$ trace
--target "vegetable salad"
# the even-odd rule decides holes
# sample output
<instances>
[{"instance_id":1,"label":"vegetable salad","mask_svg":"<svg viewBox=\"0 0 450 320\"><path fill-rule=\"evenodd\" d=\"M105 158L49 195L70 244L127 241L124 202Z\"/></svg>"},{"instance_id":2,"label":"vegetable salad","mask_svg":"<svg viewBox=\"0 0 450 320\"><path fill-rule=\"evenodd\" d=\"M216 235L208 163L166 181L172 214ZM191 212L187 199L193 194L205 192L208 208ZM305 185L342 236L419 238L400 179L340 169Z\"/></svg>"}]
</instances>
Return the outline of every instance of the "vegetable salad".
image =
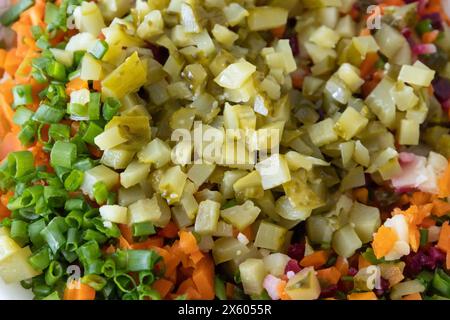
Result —
<instances>
[{"instance_id":1,"label":"vegetable salad","mask_svg":"<svg viewBox=\"0 0 450 320\"><path fill-rule=\"evenodd\" d=\"M118 300L201 299L311 300L450 299L450 35L449 2L445 0L97 0L11 0L7 9L1 7L0 94L0 277L6 284L19 284L37 300Z\"/></svg>"}]
</instances>

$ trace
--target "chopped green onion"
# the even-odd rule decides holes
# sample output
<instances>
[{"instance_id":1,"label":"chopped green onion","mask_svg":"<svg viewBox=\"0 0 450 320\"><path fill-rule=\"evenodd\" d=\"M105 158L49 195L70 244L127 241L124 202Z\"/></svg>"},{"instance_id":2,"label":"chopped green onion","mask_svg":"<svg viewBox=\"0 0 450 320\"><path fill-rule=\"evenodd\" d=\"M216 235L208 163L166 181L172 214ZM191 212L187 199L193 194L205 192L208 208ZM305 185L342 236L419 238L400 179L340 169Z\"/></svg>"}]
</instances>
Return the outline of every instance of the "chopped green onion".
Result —
<instances>
[{"instance_id":1,"label":"chopped green onion","mask_svg":"<svg viewBox=\"0 0 450 320\"><path fill-rule=\"evenodd\" d=\"M27 122L21 129L21 130L18 135L18 138L23 145L26 146L34 142L37 129L37 126L35 122Z\"/></svg>"},{"instance_id":2,"label":"chopped green onion","mask_svg":"<svg viewBox=\"0 0 450 320\"><path fill-rule=\"evenodd\" d=\"M150 298L152 300L161 300L161 296L159 292L147 286L141 284L141 285L138 286L139 298L139 300L146 300L146 298Z\"/></svg>"},{"instance_id":3,"label":"chopped green onion","mask_svg":"<svg viewBox=\"0 0 450 320\"><path fill-rule=\"evenodd\" d=\"M42 270L46 269L49 265L51 261L51 254L48 246L42 246L29 257L28 260L32 267L37 270Z\"/></svg>"},{"instance_id":4,"label":"chopped green onion","mask_svg":"<svg viewBox=\"0 0 450 320\"><path fill-rule=\"evenodd\" d=\"M66 168L71 168L76 159L77 155L77 148L75 144L61 141L57 141L53 147L50 155L50 159L52 166L60 166Z\"/></svg>"},{"instance_id":5,"label":"chopped green onion","mask_svg":"<svg viewBox=\"0 0 450 320\"><path fill-rule=\"evenodd\" d=\"M420 246L425 246L428 242L428 229L420 229Z\"/></svg>"},{"instance_id":6,"label":"chopped green onion","mask_svg":"<svg viewBox=\"0 0 450 320\"><path fill-rule=\"evenodd\" d=\"M95 260L88 261L83 263L84 271L85 274L100 274L104 263L103 260L99 259L95 259Z\"/></svg>"},{"instance_id":7,"label":"chopped green onion","mask_svg":"<svg viewBox=\"0 0 450 320\"><path fill-rule=\"evenodd\" d=\"M54 291L54 292L48 295L41 300L61 300L61 299L57 291Z\"/></svg>"},{"instance_id":8,"label":"chopped green onion","mask_svg":"<svg viewBox=\"0 0 450 320\"><path fill-rule=\"evenodd\" d=\"M86 208L84 199L80 198L70 198L72 199L68 199L65 204L65 210L71 212L69 211L76 210L82 210Z\"/></svg>"},{"instance_id":9,"label":"chopped green onion","mask_svg":"<svg viewBox=\"0 0 450 320\"><path fill-rule=\"evenodd\" d=\"M116 267L115 263L113 259L107 259L104 263L102 267L101 273L103 273L107 278L111 278L115 276L116 272Z\"/></svg>"},{"instance_id":10,"label":"chopped green onion","mask_svg":"<svg viewBox=\"0 0 450 320\"><path fill-rule=\"evenodd\" d=\"M65 202L68 197L67 193L65 190L52 186L45 186L44 189L44 198L46 202L50 207L55 208L59 208L64 207Z\"/></svg>"},{"instance_id":11,"label":"chopped green onion","mask_svg":"<svg viewBox=\"0 0 450 320\"><path fill-rule=\"evenodd\" d=\"M47 285L52 286L62 277L64 272L61 263L55 260L50 263L50 264L45 274L45 281Z\"/></svg>"},{"instance_id":12,"label":"chopped green onion","mask_svg":"<svg viewBox=\"0 0 450 320\"><path fill-rule=\"evenodd\" d=\"M40 231L46 227L46 224L44 219L39 219L28 225L28 235L33 245L37 247L40 247L45 244L45 240L44 239L40 233Z\"/></svg>"},{"instance_id":13,"label":"chopped green onion","mask_svg":"<svg viewBox=\"0 0 450 320\"><path fill-rule=\"evenodd\" d=\"M0 19L0 23L4 26L9 26L14 22L19 19L21 13L28 9L29 8L34 4L34 0L22 0L12 6L5 12L1 15Z\"/></svg>"},{"instance_id":14,"label":"chopped green onion","mask_svg":"<svg viewBox=\"0 0 450 320\"><path fill-rule=\"evenodd\" d=\"M136 283L133 278L129 275L125 273L119 273L121 274L116 274L113 279L119 289L123 292L128 293L132 291L136 288Z\"/></svg>"},{"instance_id":15,"label":"chopped green onion","mask_svg":"<svg viewBox=\"0 0 450 320\"><path fill-rule=\"evenodd\" d=\"M93 145L95 144L94 140L96 136L97 136L103 132L103 128L99 126L95 123L93 122L89 122L88 126L82 137L83 141L85 141L85 142Z\"/></svg>"},{"instance_id":16,"label":"chopped green onion","mask_svg":"<svg viewBox=\"0 0 450 320\"><path fill-rule=\"evenodd\" d=\"M102 40L98 40L95 44L88 52L93 55L93 56L99 60L101 60L106 53L109 47L106 41Z\"/></svg>"},{"instance_id":17,"label":"chopped green onion","mask_svg":"<svg viewBox=\"0 0 450 320\"><path fill-rule=\"evenodd\" d=\"M109 97L108 97L103 105L103 118L108 121L112 119L117 113L119 110L121 106L121 104L119 100L115 98Z\"/></svg>"},{"instance_id":18,"label":"chopped green onion","mask_svg":"<svg viewBox=\"0 0 450 320\"><path fill-rule=\"evenodd\" d=\"M66 71L65 66L61 63L57 61L52 61L46 68L47 74L51 77L57 80L62 81L66 80Z\"/></svg>"},{"instance_id":19,"label":"chopped green onion","mask_svg":"<svg viewBox=\"0 0 450 320\"><path fill-rule=\"evenodd\" d=\"M102 244L106 242L107 241L107 237L101 233L95 230L89 229L84 231L82 238L87 241L91 241L91 240L95 241L100 244Z\"/></svg>"},{"instance_id":20,"label":"chopped green onion","mask_svg":"<svg viewBox=\"0 0 450 320\"><path fill-rule=\"evenodd\" d=\"M155 264L160 257L154 251L150 250L128 250L116 252L114 256L116 261L117 266L121 269L129 271L133 271L152 270Z\"/></svg>"},{"instance_id":21,"label":"chopped green onion","mask_svg":"<svg viewBox=\"0 0 450 320\"><path fill-rule=\"evenodd\" d=\"M14 101L14 106L16 107L32 103L33 102L31 85L16 85L16 86L12 88L12 90Z\"/></svg>"},{"instance_id":22,"label":"chopped green onion","mask_svg":"<svg viewBox=\"0 0 450 320\"><path fill-rule=\"evenodd\" d=\"M64 182L64 188L68 191L74 191L78 190L83 182L84 174L82 171L78 170L75 169L68 175Z\"/></svg>"},{"instance_id":23,"label":"chopped green onion","mask_svg":"<svg viewBox=\"0 0 450 320\"><path fill-rule=\"evenodd\" d=\"M140 271L139 274L139 283L145 285L149 286L155 281L155 277L153 273L150 271Z\"/></svg>"},{"instance_id":24,"label":"chopped green onion","mask_svg":"<svg viewBox=\"0 0 450 320\"><path fill-rule=\"evenodd\" d=\"M77 228L70 227L67 232L67 238L65 248L66 251L72 252L76 251L78 248L79 243L81 238Z\"/></svg>"},{"instance_id":25,"label":"chopped green onion","mask_svg":"<svg viewBox=\"0 0 450 320\"><path fill-rule=\"evenodd\" d=\"M95 260L101 257L101 252L99 246L97 242L92 240L92 241L87 242L78 248L77 252L79 257L81 261L85 261L86 262Z\"/></svg>"},{"instance_id":26,"label":"chopped green onion","mask_svg":"<svg viewBox=\"0 0 450 320\"><path fill-rule=\"evenodd\" d=\"M13 220L11 225L10 234L11 238L15 241L22 247L27 243L29 242L28 229L28 223L24 221L18 220Z\"/></svg>"},{"instance_id":27,"label":"chopped green onion","mask_svg":"<svg viewBox=\"0 0 450 320\"><path fill-rule=\"evenodd\" d=\"M220 277L216 275L214 285L215 283L215 293L216 297L220 300L227 300L226 292L224 283L220 278Z\"/></svg>"},{"instance_id":28,"label":"chopped green onion","mask_svg":"<svg viewBox=\"0 0 450 320\"><path fill-rule=\"evenodd\" d=\"M45 123L57 123L61 121L65 114L65 110L64 110L50 106L46 104L42 103L39 107L35 113L32 118L33 120Z\"/></svg>"},{"instance_id":29,"label":"chopped green onion","mask_svg":"<svg viewBox=\"0 0 450 320\"><path fill-rule=\"evenodd\" d=\"M97 217L99 214L99 210L97 209L92 209L83 214L83 220L82 227L85 229L94 227L93 218Z\"/></svg>"},{"instance_id":30,"label":"chopped green onion","mask_svg":"<svg viewBox=\"0 0 450 320\"><path fill-rule=\"evenodd\" d=\"M57 124L52 124L50 125L48 133L49 137L55 141L60 140L68 140L70 137L70 127L67 125L56 123Z\"/></svg>"},{"instance_id":31,"label":"chopped green onion","mask_svg":"<svg viewBox=\"0 0 450 320\"><path fill-rule=\"evenodd\" d=\"M8 154L8 168L12 176L13 176L17 179L31 173L35 170L34 165L34 159L33 154L29 151L19 151Z\"/></svg>"},{"instance_id":32,"label":"chopped green onion","mask_svg":"<svg viewBox=\"0 0 450 320\"><path fill-rule=\"evenodd\" d=\"M426 20L421 20L421 21L417 23L416 28L415 28L417 33L421 36L425 33L432 31L433 29L432 23L430 19L424 19Z\"/></svg>"},{"instance_id":33,"label":"chopped green onion","mask_svg":"<svg viewBox=\"0 0 450 320\"><path fill-rule=\"evenodd\" d=\"M77 210L73 210L65 217L65 221L70 228L75 228L79 229L82 225L83 221L83 214L82 212Z\"/></svg>"},{"instance_id":34,"label":"chopped green onion","mask_svg":"<svg viewBox=\"0 0 450 320\"><path fill-rule=\"evenodd\" d=\"M92 92L94 93L90 93L90 99L88 105L88 112L89 120L99 120L100 118L100 102L101 94L97 92Z\"/></svg>"},{"instance_id":35,"label":"chopped green onion","mask_svg":"<svg viewBox=\"0 0 450 320\"><path fill-rule=\"evenodd\" d=\"M436 290L446 298L450 298L450 276L446 274L443 270L439 269L438 268L435 272L432 282L432 287Z\"/></svg>"},{"instance_id":36,"label":"chopped green onion","mask_svg":"<svg viewBox=\"0 0 450 320\"><path fill-rule=\"evenodd\" d=\"M103 181L99 181L93 185L93 193L95 200L98 204L103 204L107 201L108 195L108 190L106 185Z\"/></svg>"},{"instance_id":37,"label":"chopped green onion","mask_svg":"<svg viewBox=\"0 0 450 320\"><path fill-rule=\"evenodd\" d=\"M137 237L151 235L156 233L154 226L151 222L143 222L139 223L134 223L132 226L132 232L134 237Z\"/></svg>"},{"instance_id":38,"label":"chopped green onion","mask_svg":"<svg viewBox=\"0 0 450 320\"><path fill-rule=\"evenodd\" d=\"M98 275L94 274L90 274L81 278L81 282L84 284L88 285L97 291L98 291L102 290L105 286L107 282L108 281L104 278Z\"/></svg>"},{"instance_id":39,"label":"chopped green onion","mask_svg":"<svg viewBox=\"0 0 450 320\"><path fill-rule=\"evenodd\" d=\"M87 171L95 166L94 160L93 160L89 158L85 158L76 162L73 166L73 168L84 172Z\"/></svg>"},{"instance_id":40,"label":"chopped green onion","mask_svg":"<svg viewBox=\"0 0 450 320\"><path fill-rule=\"evenodd\" d=\"M56 224L49 224L48 226L43 229L40 233L49 246L53 253L55 253L64 245L66 240L64 237L63 233L61 232Z\"/></svg>"}]
</instances>

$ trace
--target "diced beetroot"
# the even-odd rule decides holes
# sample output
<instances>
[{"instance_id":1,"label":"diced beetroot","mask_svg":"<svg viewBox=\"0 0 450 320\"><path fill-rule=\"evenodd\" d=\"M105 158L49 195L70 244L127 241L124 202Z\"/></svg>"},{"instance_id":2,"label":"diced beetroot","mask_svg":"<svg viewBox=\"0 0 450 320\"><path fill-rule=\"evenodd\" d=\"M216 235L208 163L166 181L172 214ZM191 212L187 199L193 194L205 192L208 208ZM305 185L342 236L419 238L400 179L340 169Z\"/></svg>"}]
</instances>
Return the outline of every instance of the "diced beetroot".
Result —
<instances>
[{"instance_id":1,"label":"diced beetroot","mask_svg":"<svg viewBox=\"0 0 450 320\"><path fill-rule=\"evenodd\" d=\"M428 19L431 21L431 24L434 29L441 30L443 29L441 16L438 12L434 12L434 13L422 15L422 18L423 20Z\"/></svg>"},{"instance_id":2,"label":"diced beetroot","mask_svg":"<svg viewBox=\"0 0 450 320\"><path fill-rule=\"evenodd\" d=\"M352 267L350 267L348 271L348 275L353 276L355 276L357 274L358 270L356 268Z\"/></svg>"},{"instance_id":3,"label":"diced beetroot","mask_svg":"<svg viewBox=\"0 0 450 320\"><path fill-rule=\"evenodd\" d=\"M352 290L354 286L354 282L352 281L343 281L342 279L338 282L337 286L338 290L343 292L346 293Z\"/></svg>"},{"instance_id":4,"label":"diced beetroot","mask_svg":"<svg viewBox=\"0 0 450 320\"><path fill-rule=\"evenodd\" d=\"M423 55L432 54L437 52L437 49L435 45L433 44L417 44L412 47L412 50L415 55Z\"/></svg>"},{"instance_id":5,"label":"diced beetroot","mask_svg":"<svg viewBox=\"0 0 450 320\"><path fill-rule=\"evenodd\" d=\"M381 288L379 289L375 289L375 294L379 297L381 297L387 290L388 292L389 286L389 281L382 277L380 278L380 282Z\"/></svg>"},{"instance_id":6,"label":"diced beetroot","mask_svg":"<svg viewBox=\"0 0 450 320\"><path fill-rule=\"evenodd\" d=\"M445 253L436 247L429 247L427 248L420 248L418 252L410 254L404 258L405 264L405 275L412 277L416 276L419 273L425 268L431 270L437 269L436 267L440 266L444 263L446 258Z\"/></svg>"},{"instance_id":7,"label":"diced beetroot","mask_svg":"<svg viewBox=\"0 0 450 320\"><path fill-rule=\"evenodd\" d=\"M411 48L415 46L415 42L413 38L413 33L411 29L407 27L401 31L402 34L406 39Z\"/></svg>"},{"instance_id":8,"label":"diced beetroot","mask_svg":"<svg viewBox=\"0 0 450 320\"><path fill-rule=\"evenodd\" d=\"M297 35L292 35L294 36L289 37L289 41L292 52L294 56L298 56L300 53L299 45Z\"/></svg>"},{"instance_id":9,"label":"diced beetroot","mask_svg":"<svg viewBox=\"0 0 450 320\"><path fill-rule=\"evenodd\" d=\"M289 260L285 268L285 274L291 271L295 273L297 273L301 271L301 268L298 261L293 259L292 259L290 260Z\"/></svg>"},{"instance_id":10,"label":"diced beetroot","mask_svg":"<svg viewBox=\"0 0 450 320\"><path fill-rule=\"evenodd\" d=\"M294 243L289 246L287 254L290 257L293 259L300 261L302 259L303 259L305 252L305 243Z\"/></svg>"},{"instance_id":11,"label":"diced beetroot","mask_svg":"<svg viewBox=\"0 0 450 320\"><path fill-rule=\"evenodd\" d=\"M336 285L331 285L326 288L322 289L320 294L319 298L327 298L334 297L336 293L337 289L338 291L338 286Z\"/></svg>"},{"instance_id":12,"label":"diced beetroot","mask_svg":"<svg viewBox=\"0 0 450 320\"><path fill-rule=\"evenodd\" d=\"M432 81L432 83L433 87L435 96L441 103L446 101L450 99L450 80L446 78L438 76Z\"/></svg>"}]
</instances>

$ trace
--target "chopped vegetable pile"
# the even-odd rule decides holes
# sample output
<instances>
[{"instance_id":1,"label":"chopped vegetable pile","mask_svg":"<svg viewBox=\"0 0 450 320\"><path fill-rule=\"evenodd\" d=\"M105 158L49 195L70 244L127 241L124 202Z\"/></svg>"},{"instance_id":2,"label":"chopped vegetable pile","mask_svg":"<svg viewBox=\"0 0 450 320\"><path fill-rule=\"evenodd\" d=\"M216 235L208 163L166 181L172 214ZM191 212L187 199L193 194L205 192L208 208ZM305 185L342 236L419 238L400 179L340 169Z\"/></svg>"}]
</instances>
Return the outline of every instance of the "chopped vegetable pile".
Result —
<instances>
[{"instance_id":1,"label":"chopped vegetable pile","mask_svg":"<svg viewBox=\"0 0 450 320\"><path fill-rule=\"evenodd\" d=\"M39 300L117 300L200 299L312 300L317 299L360 300L393 300L450 299L450 9L447 0L418 0L147 0L13 0L0 17L0 136L0 277L6 284L19 284Z\"/></svg>"}]
</instances>

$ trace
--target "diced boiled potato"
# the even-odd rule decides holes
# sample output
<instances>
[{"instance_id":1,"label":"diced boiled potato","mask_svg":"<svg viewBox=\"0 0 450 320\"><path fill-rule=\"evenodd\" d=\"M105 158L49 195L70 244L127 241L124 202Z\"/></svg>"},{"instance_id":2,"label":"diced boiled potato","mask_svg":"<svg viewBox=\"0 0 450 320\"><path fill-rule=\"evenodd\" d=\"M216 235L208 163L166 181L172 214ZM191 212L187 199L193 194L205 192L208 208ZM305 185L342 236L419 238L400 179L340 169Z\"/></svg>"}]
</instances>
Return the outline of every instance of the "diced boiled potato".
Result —
<instances>
[{"instance_id":1,"label":"diced boiled potato","mask_svg":"<svg viewBox=\"0 0 450 320\"><path fill-rule=\"evenodd\" d=\"M257 218L261 210L251 201L247 200L244 204L231 207L220 211L220 216L224 221L229 223L235 227L239 230L243 230L252 224Z\"/></svg>"},{"instance_id":2,"label":"diced boiled potato","mask_svg":"<svg viewBox=\"0 0 450 320\"><path fill-rule=\"evenodd\" d=\"M348 63L343 63L339 68L337 72L338 76L343 80L350 89L352 92L356 92L364 83L364 80L360 78L359 71L359 70L350 64Z\"/></svg>"},{"instance_id":3,"label":"diced boiled potato","mask_svg":"<svg viewBox=\"0 0 450 320\"><path fill-rule=\"evenodd\" d=\"M194 219L191 219L186 213L186 212L182 206L174 206L170 208L172 212L172 217L174 221L180 229L183 228L190 226L194 224Z\"/></svg>"},{"instance_id":4,"label":"diced boiled potato","mask_svg":"<svg viewBox=\"0 0 450 320\"><path fill-rule=\"evenodd\" d=\"M288 262L288 261L292 259L287 255L282 253L273 253L264 257L263 260L267 272L277 277L282 277L285 273L285 269Z\"/></svg>"},{"instance_id":5,"label":"diced boiled potato","mask_svg":"<svg viewBox=\"0 0 450 320\"><path fill-rule=\"evenodd\" d=\"M198 209L198 203L195 197L194 198L194 193L196 189L194 185L190 180L186 181L184 189L183 194L180 200L180 204L185 211L188 217L193 220L194 219Z\"/></svg>"},{"instance_id":6,"label":"diced boiled potato","mask_svg":"<svg viewBox=\"0 0 450 320\"><path fill-rule=\"evenodd\" d=\"M121 206L129 206L130 204L142 199L146 199L146 195L143 189L139 185L135 185L135 186L128 188L121 187L118 192L118 204Z\"/></svg>"},{"instance_id":7,"label":"diced boiled potato","mask_svg":"<svg viewBox=\"0 0 450 320\"><path fill-rule=\"evenodd\" d=\"M212 254L216 265L238 258L246 254L250 251L248 247L242 243L238 239L231 237L224 237L216 240L212 249Z\"/></svg>"},{"instance_id":8,"label":"diced boiled potato","mask_svg":"<svg viewBox=\"0 0 450 320\"><path fill-rule=\"evenodd\" d=\"M90 54L86 53L82 58L80 75L80 79L85 80L100 80L102 75L102 67L101 63Z\"/></svg>"},{"instance_id":9,"label":"diced boiled potato","mask_svg":"<svg viewBox=\"0 0 450 320\"><path fill-rule=\"evenodd\" d=\"M347 225L338 230L333 234L332 245L333 248L337 254L346 258L347 258L353 255L357 249L358 249L363 245L355 230L349 223Z\"/></svg>"},{"instance_id":10,"label":"diced boiled potato","mask_svg":"<svg viewBox=\"0 0 450 320\"><path fill-rule=\"evenodd\" d=\"M131 225L135 223L145 222L147 221L152 222L155 226L159 227L163 227L167 225L170 221L171 213L170 209L167 204L160 196L156 194L151 199L147 199L139 200L132 204L128 207L129 211L129 217L128 224Z\"/></svg>"},{"instance_id":11,"label":"diced boiled potato","mask_svg":"<svg viewBox=\"0 0 450 320\"><path fill-rule=\"evenodd\" d=\"M335 130L339 136L346 140L349 140L362 131L366 127L369 122L367 118L362 115L352 107L347 107L335 125Z\"/></svg>"},{"instance_id":12,"label":"diced boiled potato","mask_svg":"<svg viewBox=\"0 0 450 320\"><path fill-rule=\"evenodd\" d=\"M114 169L125 169L131 162L135 154L135 151L126 150L120 147L112 148L104 151L101 159L101 163L105 165Z\"/></svg>"},{"instance_id":13,"label":"diced boiled potato","mask_svg":"<svg viewBox=\"0 0 450 320\"><path fill-rule=\"evenodd\" d=\"M195 223L195 231L200 234L205 235L212 235L216 231L220 213L220 203L210 200L206 200L199 203L197 215Z\"/></svg>"},{"instance_id":14,"label":"diced boiled potato","mask_svg":"<svg viewBox=\"0 0 450 320\"><path fill-rule=\"evenodd\" d=\"M235 33L227 28L219 24L215 24L212 30L212 33L216 40L223 45L227 47L231 47L235 41L239 38L239 35Z\"/></svg>"},{"instance_id":15,"label":"diced boiled potato","mask_svg":"<svg viewBox=\"0 0 450 320\"><path fill-rule=\"evenodd\" d=\"M266 249L275 251L280 250L283 245L284 245L286 236L288 231L287 229L272 223L266 221L262 221L259 226L256 236L255 241L255 246Z\"/></svg>"},{"instance_id":16,"label":"diced boiled potato","mask_svg":"<svg viewBox=\"0 0 450 320\"><path fill-rule=\"evenodd\" d=\"M135 160L129 164L125 170L120 174L120 179L121 185L125 187L125 188L129 188L137 184L147 177L147 176L150 171L150 164L142 163Z\"/></svg>"},{"instance_id":17,"label":"diced boiled potato","mask_svg":"<svg viewBox=\"0 0 450 320\"><path fill-rule=\"evenodd\" d=\"M405 82L409 84L425 87L429 87L433 79L436 72L431 69L426 69L419 65L416 64L412 66L407 65L403 65L398 76L398 80Z\"/></svg>"},{"instance_id":18,"label":"diced boiled potato","mask_svg":"<svg viewBox=\"0 0 450 320\"><path fill-rule=\"evenodd\" d=\"M100 34L102 29L105 25L103 18L102 13L96 3L92 2L82 2L80 6L75 9L73 13L74 18L76 27L82 32L88 32L96 37Z\"/></svg>"},{"instance_id":19,"label":"diced boiled potato","mask_svg":"<svg viewBox=\"0 0 450 320\"><path fill-rule=\"evenodd\" d=\"M198 20L196 12L195 12L193 7L187 3L183 2L182 4L181 2L180 13L181 23L184 27L186 31L187 32L194 33L198 33L201 31L201 27Z\"/></svg>"},{"instance_id":20,"label":"diced boiled potato","mask_svg":"<svg viewBox=\"0 0 450 320\"><path fill-rule=\"evenodd\" d=\"M273 188L283 184L284 183L290 181L291 177L288 165L286 160L283 155L275 154L257 164L256 164L255 168L261 176L262 184L263 189L265 190Z\"/></svg>"},{"instance_id":21,"label":"diced boiled potato","mask_svg":"<svg viewBox=\"0 0 450 320\"><path fill-rule=\"evenodd\" d=\"M171 158L171 150L169 146L164 142L158 138L155 138L140 151L137 156L140 162L148 164L154 164L156 168L161 168L169 162Z\"/></svg>"},{"instance_id":22,"label":"diced boiled potato","mask_svg":"<svg viewBox=\"0 0 450 320\"><path fill-rule=\"evenodd\" d=\"M105 183L106 187L109 189L111 189L119 183L119 174L116 172L103 165L100 165L88 170L84 174L84 179L81 188L84 194L87 194L92 200L93 196L93 187L97 182L101 182Z\"/></svg>"},{"instance_id":23,"label":"diced boiled potato","mask_svg":"<svg viewBox=\"0 0 450 320\"><path fill-rule=\"evenodd\" d=\"M363 243L367 243L373 239L373 235L378 229L381 224L380 213L379 209L375 207L368 206L357 202L355 202L349 214L349 221L354 224L354 228L360 239Z\"/></svg>"},{"instance_id":24,"label":"diced boiled potato","mask_svg":"<svg viewBox=\"0 0 450 320\"><path fill-rule=\"evenodd\" d=\"M3 232L5 232L4 234L0 235L0 262L2 261L11 255L19 251L20 247L14 240L10 238L9 233L8 235L6 231ZM4 230L5 228L0 229Z\"/></svg>"},{"instance_id":25,"label":"diced boiled potato","mask_svg":"<svg viewBox=\"0 0 450 320\"><path fill-rule=\"evenodd\" d=\"M0 276L6 284L13 283L17 283L21 281L30 279L42 273L41 271L38 271L32 268L27 259L32 255L29 245L25 247L20 249L0 261Z\"/></svg>"},{"instance_id":26,"label":"diced boiled potato","mask_svg":"<svg viewBox=\"0 0 450 320\"><path fill-rule=\"evenodd\" d=\"M310 126L308 129L309 136L314 145L318 147L334 142L338 140L338 135L334 129L335 125L333 119L329 118L321 121Z\"/></svg>"},{"instance_id":27,"label":"diced boiled potato","mask_svg":"<svg viewBox=\"0 0 450 320\"><path fill-rule=\"evenodd\" d=\"M324 25L322 25L322 26L315 30L310 37L309 40L310 41L320 46L327 48L334 48L340 38L340 35L332 29Z\"/></svg>"},{"instance_id":28,"label":"diced boiled potato","mask_svg":"<svg viewBox=\"0 0 450 320\"><path fill-rule=\"evenodd\" d=\"M306 156L299 153L295 151L288 151L285 155L286 161L287 159L289 169L292 171L296 171L301 168L305 169L305 170L309 171L313 169L313 166L327 166L331 165L327 162L323 160L309 156Z\"/></svg>"},{"instance_id":29,"label":"diced boiled potato","mask_svg":"<svg viewBox=\"0 0 450 320\"><path fill-rule=\"evenodd\" d=\"M231 3L223 9L225 17L229 25L233 27L237 25L243 21L249 14L247 10L237 3L232 2L234 3Z\"/></svg>"},{"instance_id":30,"label":"diced boiled potato","mask_svg":"<svg viewBox=\"0 0 450 320\"><path fill-rule=\"evenodd\" d=\"M160 181L159 185L159 189L161 193L162 197L166 199L169 204L177 203L181 199L185 184L186 183L187 175L182 171L180 166L174 166L165 171Z\"/></svg>"},{"instance_id":31,"label":"diced boiled potato","mask_svg":"<svg viewBox=\"0 0 450 320\"><path fill-rule=\"evenodd\" d=\"M419 99L414 93L413 88L409 86L402 83L398 83L395 87L391 89L391 93L394 99L397 106L398 110L402 111L406 111L415 107L419 101Z\"/></svg>"},{"instance_id":32,"label":"diced boiled potato","mask_svg":"<svg viewBox=\"0 0 450 320\"><path fill-rule=\"evenodd\" d=\"M127 141L128 140L123 131L119 126L115 126L106 130L102 133L96 136L94 139L95 144L101 149L99 150L105 150L113 148Z\"/></svg>"},{"instance_id":33,"label":"diced boiled potato","mask_svg":"<svg viewBox=\"0 0 450 320\"><path fill-rule=\"evenodd\" d=\"M264 289L263 284L264 279L267 274L264 264L263 259L258 259L250 258L240 264L239 268L241 280L244 288L244 292L249 295L253 294L260 295Z\"/></svg>"},{"instance_id":34,"label":"diced boiled potato","mask_svg":"<svg viewBox=\"0 0 450 320\"><path fill-rule=\"evenodd\" d=\"M117 205L103 205L103 206L99 208L100 214L103 219L107 221L110 221L116 223L123 224L127 224L128 220L128 208Z\"/></svg>"},{"instance_id":35,"label":"diced boiled potato","mask_svg":"<svg viewBox=\"0 0 450 320\"><path fill-rule=\"evenodd\" d=\"M314 300L318 298L320 294L321 290L320 284L318 280L315 272L313 267L308 267L303 269L290 279L287 284L285 290L287 295L293 300Z\"/></svg>"},{"instance_id":36,"label":"diced boiled potato","mask_svg":"<svg viewBox=\"0 0 450 320\"><path fill-rule=\"evenodd\" d=\"M210 177L216 167L216 165L203 163L204 164L193 164L191 168L188 170L187 175L189 179L193 182L197 190L203 183L207 182L205 181Z\"/></svg>"},{"instance_id":37,"label":"diced boiled potato","mask_svg":"<svg viewBox=\"0 0 450 320\"><path fill-rule=\"evenodd\" d=\"M237 62L232 64L227 67L215 78L215 82L222 87L229 89L237 89L241 87L251 76L256 70L256 67L242 58Z\"/></svg>"},{"instance_id":38,"label":"diced boiled potato","mask_svg":"<svg viewBox=\"0 0 450 320\"><path fill-rule=\"evenodd\" d=\"M252 31L268 30L285 25L287 22L288 15L288 11L284 8L264 6L262 7L255 7L249 11L249 15L247 20L249 29Z\"/></svg>"},{"instance_id":39,"label":"diced boiled potato","mask_svg":"<svg viewBox=\"0 0 450 320\"><path fill-rule=\"evenodd\" d=\"M398 140L399 144L404 145L418 145L419 143L420 131L420 125L417 121L413 120L402 119L400 123L400 126L398 130Z\"/></svg>"}]
</instances>

